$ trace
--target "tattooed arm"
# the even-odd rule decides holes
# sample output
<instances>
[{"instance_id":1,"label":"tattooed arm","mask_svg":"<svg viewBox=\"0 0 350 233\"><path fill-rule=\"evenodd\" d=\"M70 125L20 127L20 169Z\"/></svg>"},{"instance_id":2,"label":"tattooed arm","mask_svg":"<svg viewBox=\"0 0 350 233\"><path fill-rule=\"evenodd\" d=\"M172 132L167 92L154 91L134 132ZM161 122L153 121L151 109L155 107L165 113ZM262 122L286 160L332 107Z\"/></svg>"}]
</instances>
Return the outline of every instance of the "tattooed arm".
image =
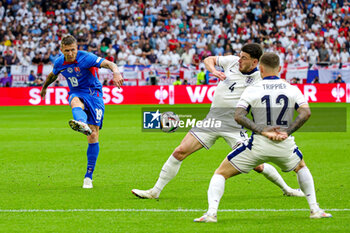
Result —
<instances>
[{"instance_id":1,"label":"tattooed arm","mask_svg":"<svg viewBox=\"0 0 350 233\"><path fill-rule=\"evenodd\" d=\"M255 122L245 116L249 113L243 108L239 107L237 107L235 111L235 115L234 117L235 121L244 127L251 130L256 133L266 137L270 139L270 140L281 141L287 138L288 136L277 131L280 127L276 126L272 126L260 125L256 124Z\"/></svg>"},{"instance_id":2,"label":"tattooed arm","mask_svg":"<svg viewBox=\"0 0 350 233\"><path fill-rule=\"evenodd\" d=\"M296 118L287 129L286 132L288 135L288 136L290 135L297 130L308 120L311 115L311 112L308 104L303 104L305 105L302 105L297 109L298 115Z\"/></svg>"},{"instance_id":3,"label":"tattooed arm","mask_svg":"<svg viewBox=\"0 0 350 233\"><path fill-rule=\"evenodd\" d=\"M118 66L114 63L107 60L104 60L101 64L101 68L105 68L110 69L113 73L113 80L114 84L118 87L122 86L124 80L120 72L119 71Z\"/></svg>"},{"instance_id":4,"label":"tattooed arm","mask_svg":"<svg viewBox=\"0 0 350 233\"><path fill-rule=\"evenodd\" d=\"M49 85L55 81L58 77L58 75L55 75L52 71L47 77L42 89L40 93L41 97L44 98L46 94L46 90Z\"/></svg>"},{"instance_id":5,"label":"tattooed arm","mask_svg":"<svg viewBox=\"0 0 350 233\"><path fill-rule=\"evenodd\" d=\"M249 129L258 134L262 134L261 133L265 127L264 125L258 125L250 119L245 116L249 113L243 108L239 107L237 107L235 111L235 113L234 118L237 123L248 129Z\"/></svg>"}]
</instances>

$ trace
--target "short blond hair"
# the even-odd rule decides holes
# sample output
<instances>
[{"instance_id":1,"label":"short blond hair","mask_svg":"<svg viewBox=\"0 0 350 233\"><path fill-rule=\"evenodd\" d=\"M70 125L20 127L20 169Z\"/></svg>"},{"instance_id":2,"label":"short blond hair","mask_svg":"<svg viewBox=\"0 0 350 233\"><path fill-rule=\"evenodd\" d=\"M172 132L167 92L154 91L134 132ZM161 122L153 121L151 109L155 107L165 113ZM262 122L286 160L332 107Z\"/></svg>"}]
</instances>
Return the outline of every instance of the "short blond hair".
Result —
<instances>
[{"instance_id":1,"label":"short blond hair","mask_svg":"<svg viewBox=\"0 0 350 233\"><path fill-rule=\"evenodd\" d=\"M261 57L259 61L260 64L268 68L274 69L278 69L280 65L280 59L278 55L274 53L270 52L265 52Z\"/></svg>"},{"instance_id":2,"label":"short blond hair","mask_svg":"<svg viewBox=\"0 0 350 233\"><path fill-rule=\"evenodd\" d=\"M77 41L74 36L70 35L66 35L68 36L64 36L61 41L61 46L75 44L77 43Z\"/></svg>"}]
</instances>

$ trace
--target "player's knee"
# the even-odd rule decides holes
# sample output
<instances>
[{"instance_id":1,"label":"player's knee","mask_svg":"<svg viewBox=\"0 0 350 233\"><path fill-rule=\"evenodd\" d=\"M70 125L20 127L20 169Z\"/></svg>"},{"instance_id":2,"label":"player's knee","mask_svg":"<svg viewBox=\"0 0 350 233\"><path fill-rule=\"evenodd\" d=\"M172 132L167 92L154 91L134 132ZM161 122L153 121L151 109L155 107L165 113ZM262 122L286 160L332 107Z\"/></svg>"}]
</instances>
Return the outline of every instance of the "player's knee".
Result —
<instances>
[{"instance_id":1,"label":"player's knee","mask_svg":"<svg viewBox=\"0 0 350 233\"><path fill-rule=\"evenodd\" d=\"M257 172L260 173L264 170L264 165L262 164L260 165L259 165L253 169Z\"/></svg>"},{"instance_id":2,"label":"player's knee","mask_svg":"<svg viewBox=\"0 0 350 233\"><path fill-rule=\"evenodd\" d=\"M305 160L301 160L300 162L294 170L296 172L298 172L301 168L306 167L306 165L304 161Z\"/></svg>"},{"instance_id":3,"label":"player's knee","mask_svg":"<svg viewBox=\"0 0 350 233\"><path fill-rule=\"evenodd\" d=\"M215 170L214 174L217 174L223 176L225 179L226 180L232 176L226 171L222 169L221 170L219 166L219 168Z\"/></svg>"},{"instance_id":4,"label":"player's knee","mask_svg":"<svg viewBox=\"0 0 350 233\"><path fill-rule=\"evenodd\" d=\"M98 132L94 130L93 130L91 135L89 136L88 137L88 143L94 143L98 142Z\"/></svg>"},{"instance_id":5,"label":"player's knee","mask_svg":"<svg viewBox=\"0 0 350 233\"><path fill-rule=\"evenodd\" d=\"M84 109L84 105L78 97L74 97L71 101L70 104L72 108L77 107L82 107L80 108Z\"/></svg>"},{"instance_id":6,"label":"player's knee","mask_svg":"<svg viewBox=\"0 0 350 233\"><path fill-rule=\"evenodd\" d=\"M185 159L188 155L188 151L186 149L183 145L179 145L174 151L172 155L178 160L181 161Z\"/></svg>"}]
</instances>

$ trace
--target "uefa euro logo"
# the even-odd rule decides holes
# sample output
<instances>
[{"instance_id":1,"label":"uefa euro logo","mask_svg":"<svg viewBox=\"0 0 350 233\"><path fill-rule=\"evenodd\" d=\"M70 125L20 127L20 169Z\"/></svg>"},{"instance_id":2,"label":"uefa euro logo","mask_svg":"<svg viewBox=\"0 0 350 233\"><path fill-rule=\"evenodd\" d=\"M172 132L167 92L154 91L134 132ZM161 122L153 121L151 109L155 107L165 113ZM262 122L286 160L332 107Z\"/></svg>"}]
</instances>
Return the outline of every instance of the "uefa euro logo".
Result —
<instances>
[{"instance_id":1,"label":"uefa euro logo","mask_svg":"<svg viewBox=\"0 0 350 233\"><path fill-rule=\"evenodd\" d=\"M161 114L158 109L156 112L148 111L143 112L143 128L146 129L159 129L161 128L161 124L160 123L161 119L160 118Z\"/></svg>"}]
</instances>

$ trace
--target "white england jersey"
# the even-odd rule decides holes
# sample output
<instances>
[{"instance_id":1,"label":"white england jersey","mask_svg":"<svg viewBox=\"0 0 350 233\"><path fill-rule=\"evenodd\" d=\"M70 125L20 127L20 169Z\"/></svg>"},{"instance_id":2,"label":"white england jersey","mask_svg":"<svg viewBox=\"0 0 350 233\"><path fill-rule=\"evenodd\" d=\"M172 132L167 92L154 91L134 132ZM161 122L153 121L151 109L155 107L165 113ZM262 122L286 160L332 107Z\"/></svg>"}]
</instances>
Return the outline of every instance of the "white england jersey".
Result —
<instances>
[{"instance_id":1,"label":"white england jersey","mask_svg":"<svg viewBox=\"0 0 350 233\"><path fill-rule=\"evenodd\" d=\"M292 123L294 110L307 103L307 102L299 89L280 79L275 75L270 77L266 77L262 80L247 88L243 93L238 103L237 107L242 107L246 109L251 109L255 124L279 126L282 128L287 127ZM239 147L228 155L229 161L240 171L246 173L258 165L265 162L272 162L279 166L284 171L291 171L298 165L303 156L294 141L294 136L289 136L286 140L280 141L273 141L261 135L252 134L248 144L244 144Z\"/></svg>"},{"instance_id":2,"label":"white england jersey","mask_svg":"<svg viewBox=\"0 0 350 233\"><path fill-rule=\"evenodd\" d=\"M260 73L256 68L252 73L246 74L242 74L239 70L239 57L230 55L231 56L218 56L217 59L216 64L224 69L224 72L227 78L223 81L220 81L216 88L211 106L211 108L235 108L245 88L255 83L256 81L261 80Z\"/></svg>"},{"instance_id":3,"label":"white england jersey","mask_svg":"<svg viewBox=\"0 0 350 233\"><path fill-rule=\"evenodd\" d=\"M272 76L270 77L266 77L262 80L247 88L243 93L240 100L237 105L237 107L242 107L246 109L250 109L255 123L265 125L279 126L283 128L289 127L293 120L294 110L307 103L306 99L298 88L280 79L276 76Z\"/></svg>"},{"instance_id":4,"label":"white england jersey","mask_svg":"<svg viewBox=\"0 0 350 233\"><path fill-rule=\"evenodd\" d=\"M210 110L206 118L214 118L222 121L225 131L230 131L234 128L241 130L242 126L237 123L234 119L234 111L241 96L244 90L249 86L255 83L261 79L260 73L257 68L251 72L247 74L242 74L239 70L239 57L230 55L231 56L218 56L217 59L216 64L224 69L224 72L227 78L223 81L220 81L216 88Z\"/></svg>"},{"instance_id":5,"label":"white england jersey","mask_svg":"<svg viewBox=\"0 0 350 233\"><path fill-rule=\"evenodd\" d=\"M216 88L210 110L203 122L208 121L209 123L211 119L219 120L222 125L218 128L212 127L207 129L194 127L191 131L191 133L207 150L211 147L219 137L223 137L230 146L231 148L235 147L237 143L241 143L247 139L247 135L240 125L234 120L234 112L237 104L244 90L249 86L260 80L261 80L260 73L256 68L248 74L242 74L239 70L239 57L235 56L218 56L216 62L217 66L223 67L226 78L224 81L220 81Z\"/></svg>"}]
</instances>

